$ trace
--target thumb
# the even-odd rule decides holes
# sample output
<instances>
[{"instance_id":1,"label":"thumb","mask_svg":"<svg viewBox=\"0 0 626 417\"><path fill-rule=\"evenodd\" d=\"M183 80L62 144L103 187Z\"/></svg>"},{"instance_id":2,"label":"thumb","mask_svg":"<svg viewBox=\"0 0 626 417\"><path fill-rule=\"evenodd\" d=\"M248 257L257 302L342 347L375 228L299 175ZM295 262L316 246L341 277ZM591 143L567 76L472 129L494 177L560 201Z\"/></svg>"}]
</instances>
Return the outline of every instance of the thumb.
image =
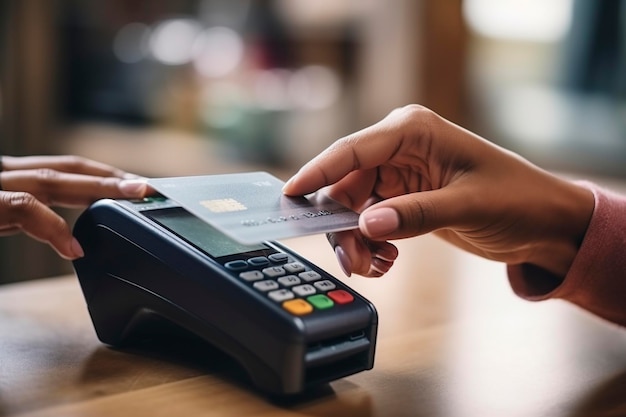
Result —
<instances>
[{"instance_id":1,"label":"thumb","mask_svg":"<svg viewBox=\"0 0 626 417\"><path fill-rule=\"evenodd\" d=\"M359 228L364 235L373 240L381 240L396 239L416 236L428 233L443 228L458 226L466 222L471 217L468 198L458 189L451 187L446 187L441 189L407 194L385 200L369 207L361 213L359 220Z\"/></svg>"}]
</instances>

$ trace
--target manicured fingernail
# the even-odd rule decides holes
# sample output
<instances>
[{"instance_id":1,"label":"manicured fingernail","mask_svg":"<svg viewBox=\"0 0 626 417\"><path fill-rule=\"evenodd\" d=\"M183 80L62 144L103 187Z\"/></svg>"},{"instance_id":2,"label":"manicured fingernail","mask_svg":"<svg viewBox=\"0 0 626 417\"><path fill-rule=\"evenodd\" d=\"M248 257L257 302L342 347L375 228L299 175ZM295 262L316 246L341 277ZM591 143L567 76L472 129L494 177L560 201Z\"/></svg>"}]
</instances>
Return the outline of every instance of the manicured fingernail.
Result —
<instances>
[{"instance_id":1,"label":"manicured fingernail","mask_svg":"<svg viewBox=\"0 0 626 417\"><path fill-rule=\"evenodd\" d=\"M396 260L398 256L398 254L397 250L393 249L385 249L379 248L374 254L374 256L388 262L392 262Z\"/></svg>"},{"instance_id":2,"label":"manicured fingernail","mask_svg":"<svg viewBox=\"0 0 626 417\"><path fill-rule=\"evenodd\" d=\"M118 186L121 192L125 195L129 197L138 197L143 196L146 190L147 186L145 179L129 179L120 181Z\"/></svg>"},{"instance_id":3,"label":"manicured fingernail","mask_svg":"<svg viewBox=\"0 0 626 417\"><path fill-rule=\"evenodd\" d=\"M396 210L389 208L381 208L367 211L360 216L359 223L360 228L365 231L366 236L371 237L385 236L395 231L399 225L399 218Z\"/></svg>"},{"instance_id":4,"label":"manicured fingernail","mask_svg":"<svg viewBox=\"0 0 626 417\"><path fill-rule=\"evenodd\" d=\"M292 183L294 182L293 177L292 177L283 185L282 190L283 193L290 188Z\"/></svg>"},{"instance_id":5,"label":"manicured fingernail","mask_svg":"<svg viewBox=\"0 0 626 417\"><path fill-rule=\"evenodd\" d=\"M391 267L393 266L393 262L386 261L378 258L372 258L371 265L370 263L370 268L376 271L382 275L383 275L388 272Z\"/></svg>"},{"instance_id":6,"label":"manicured fingernail","mask_svg":"<svg viewBox=\"0 0 626 417\"><path fill-rule=\"evenodd\" d=\"M121 178L129 180L130 179L145 179L145 177L142 177L142 176L130 173L124 173L123 177Z\"/></svg>"},{"instance_id":7,"label":"manicured fingernail","mask_svg":"<svg viewBox=\"0 0 626 417\"><path fill-rule=\"evenodd\" d=\"M77 258L81 258L84 256L84 252L81 246L78 241L74 238L73 237L71 244L71 249Z\"/></svg>"},{"instance_id":8,"label":"manicured fingernail","mask_svg":"<svg viewBox=\"0 0 626 417\"><path fill-rule=\"evenodd\" d=\"M349 258L341 246L337 246L336 245L335 250L336 257L342 270L346 276L350 277L351 275L351 271L352 267L351 262Z\"/></svg>"}]
</instances>

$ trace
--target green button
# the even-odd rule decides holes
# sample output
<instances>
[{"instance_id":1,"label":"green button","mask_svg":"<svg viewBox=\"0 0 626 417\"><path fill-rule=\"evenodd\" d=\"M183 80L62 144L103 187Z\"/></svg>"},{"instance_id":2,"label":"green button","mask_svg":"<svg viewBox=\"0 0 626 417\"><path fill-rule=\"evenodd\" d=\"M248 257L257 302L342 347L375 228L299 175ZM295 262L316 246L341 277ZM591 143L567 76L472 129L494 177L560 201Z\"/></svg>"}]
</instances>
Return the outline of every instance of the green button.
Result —
<instances>
[{"instance_id":1,"label":"green button","mask_svg":"<svg viewBox=\"0 0 626 417\"><path fill-rule=\"evenodd\" d=\"M146 197L147 200L153 202L162 202L166 200L167 198L164 196L158 195L154 195L156 196L152 196Z\"/></svg>"},{"instance_id":2,"label":"green button","mask_svg":"<svg viewBox=\"0 0 626 417\"><path fill-rule=\"evenodd\" d=\"M315 308L320 309L326 309L331 308L334 304L334 302L329 298L325 295L321 294L317 294L309 297L307 299Z\"/></svg>"}]
</instances>

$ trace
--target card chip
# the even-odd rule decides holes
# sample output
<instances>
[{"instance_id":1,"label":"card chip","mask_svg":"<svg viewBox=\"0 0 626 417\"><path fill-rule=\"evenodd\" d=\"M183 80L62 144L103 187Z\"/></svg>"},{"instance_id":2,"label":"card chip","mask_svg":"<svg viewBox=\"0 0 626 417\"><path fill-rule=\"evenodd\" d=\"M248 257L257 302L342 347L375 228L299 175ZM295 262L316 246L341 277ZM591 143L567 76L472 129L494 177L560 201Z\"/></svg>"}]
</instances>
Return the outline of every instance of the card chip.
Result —
<instances>
[{"instance_id":1,"label":"card chip","mask_svg":"<svg viewBox=\"0 0 626 417\"><path fill-rule=\"evenodd\" d=\"M226 198L224 199L206 200L200 201L200 204L212 212L219 213L240 211L247 210L247 207L238 201L232 198Z\"/></svg>"}]
</instances>

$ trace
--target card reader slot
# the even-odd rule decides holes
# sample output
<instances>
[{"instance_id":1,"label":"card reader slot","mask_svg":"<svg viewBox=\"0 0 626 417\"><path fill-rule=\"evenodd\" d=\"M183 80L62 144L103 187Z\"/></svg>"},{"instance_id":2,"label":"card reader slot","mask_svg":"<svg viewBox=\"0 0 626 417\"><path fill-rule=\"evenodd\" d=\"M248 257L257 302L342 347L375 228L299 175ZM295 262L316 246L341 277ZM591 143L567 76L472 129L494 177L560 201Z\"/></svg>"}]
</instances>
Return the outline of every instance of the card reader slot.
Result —
<instances>
[{"instance_id":1,"label":"card reader slot","mask_svg":"<svg viewBox=\"0 0 626 417\"><path fill-rule=\"evenodd\" d=\"M367 335L371 333L371 329L364 329L341 336L329 339L309 345L305 357L306 366L305 375L306 384L310 386L321 382L330 381L347 376L359 371L371 368L371 343Z\"/></svg>"},{"instance_id":2,"label":"card reader slot","mask_svg":"<svg viewBox=\"0 0 626 417\"><path fill-rule=\"evenodd\" d=\"M323 365L331 362L335 362L344 358L369 349L370 342L366 335L365 330L360 330L346 335L325 340L309 345L305 357L305 362L307 367L313 367Z\"/></svg>"}]
</instances>

